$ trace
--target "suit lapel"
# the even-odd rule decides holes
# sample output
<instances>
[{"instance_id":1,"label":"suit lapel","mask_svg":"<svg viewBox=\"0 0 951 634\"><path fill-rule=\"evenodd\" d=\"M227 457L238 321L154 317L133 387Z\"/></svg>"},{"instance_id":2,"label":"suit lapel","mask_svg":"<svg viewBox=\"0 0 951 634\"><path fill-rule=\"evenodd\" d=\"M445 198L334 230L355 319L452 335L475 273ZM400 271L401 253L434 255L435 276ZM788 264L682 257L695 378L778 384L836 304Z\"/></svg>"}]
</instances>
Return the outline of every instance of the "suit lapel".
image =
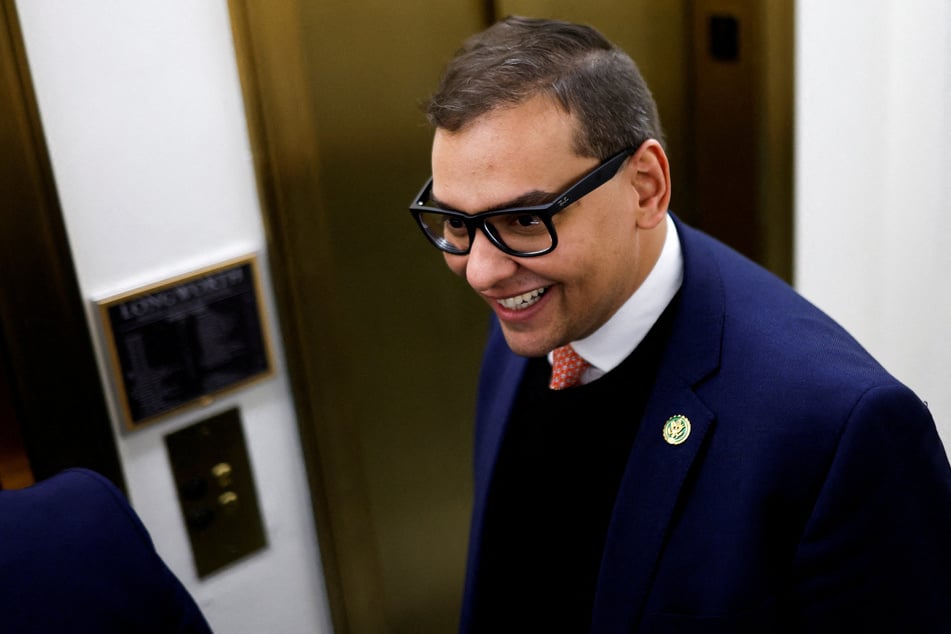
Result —
<instances>
[{"instance_id":1,"label":"suit lapel","mask_svg":"<svg viewBox=\"0 0 951 634\"><path fill-rule=\"evenodd\" d=\"M695 393L693 386L718 369L724 318L724 302L720 277L713 258L691 230L677 222L684 258L684 277L672 334L627 463L607 536L595 602L594 632L632 632L639 623L652 580L676 506L691 468L714 424L714 415ZM682 444L670 444L662 433L666 421L675 414L684 416L690 421L690 434Z\"/></svg>"},{"instance_id":2,"label":"suit lapel","mask_svg":"<svg viewBox=\"0 0 951 634\"><path fill-rule=\"evenodd\" d=\"M649 591L653 571L662 550L668 527L688 473L713 423L713 415L690 390L682 390L650 404L641 423L622 482L605 545L594 612L594 632L633 632ZM662 431L665 421L673 415L687 416L691 429L689 437L680 446L665 442Z\"/></svg>"},{"instance_id":3,"label":"suit lapel","mask_svg":"<svg viewBox=\"0 0 951 634\"><path fill-rule=\"evenodd\" d=\"M497 322L493 317L491 330L482 366L476 416L476 435L474 443L474 495L461 622L461 632L466 633L471 622L475 587L475 580L478 576L485 509L492 476L506 426L528 359L513 354L508 348Z\"/></svg>"}]
</instances>

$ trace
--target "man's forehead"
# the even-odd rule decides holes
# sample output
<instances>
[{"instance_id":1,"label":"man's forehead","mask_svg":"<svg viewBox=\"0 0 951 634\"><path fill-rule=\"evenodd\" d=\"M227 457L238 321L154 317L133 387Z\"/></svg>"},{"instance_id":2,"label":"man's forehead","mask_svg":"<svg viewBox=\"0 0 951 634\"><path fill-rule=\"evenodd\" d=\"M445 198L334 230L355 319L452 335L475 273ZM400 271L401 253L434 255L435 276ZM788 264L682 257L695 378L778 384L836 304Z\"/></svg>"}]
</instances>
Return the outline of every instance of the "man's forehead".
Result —
<instances>
[{"instance_id":1,"label":"man's forehead","mask_svg":"<svg viewBox=\"0 0 951 634\"><path fill-rule=\"evenodd\" d=\"M467 143L481 143L488 146L495 145L501 151L510 144L527 149L536 144L545 145L555 142L569 152L574 146L574 141L579 125L576 117L567 111L551 98L543 95L539 95L517 104L509 104L497 107L479 115L458 129L452 130L436 128L435 136L447 139L463 140Z\"/></svg>"}]
</instances>

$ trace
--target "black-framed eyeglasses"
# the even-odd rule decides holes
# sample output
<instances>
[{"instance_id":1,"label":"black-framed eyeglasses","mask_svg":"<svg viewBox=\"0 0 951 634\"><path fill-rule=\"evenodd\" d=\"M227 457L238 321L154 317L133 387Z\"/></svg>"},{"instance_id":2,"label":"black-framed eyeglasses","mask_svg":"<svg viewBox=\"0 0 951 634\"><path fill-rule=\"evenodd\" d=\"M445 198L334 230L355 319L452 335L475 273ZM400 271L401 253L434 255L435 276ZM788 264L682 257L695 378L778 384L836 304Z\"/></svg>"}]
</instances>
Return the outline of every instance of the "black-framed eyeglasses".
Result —
<instances>
[{"instance_id":1,"label":"black-framed eyeglasses","mask_svg":"<svg viewBox=\"0 0 951 634\"><path fill-rule=\"evenodd\" d=\"M522 257L533 257L550 253L559 244L552 217L613 178L626 158L635 152L637 148L628 148L609 158L558 196L550 203L543 205L498 209L470 215L462 212L437 207L432 201L432 177L428 180L408 208L431 243L441 250L451 254L464 255L469 252L477 230L481 230L495 246L507 254Z\"/></svg>"}]
</instances>

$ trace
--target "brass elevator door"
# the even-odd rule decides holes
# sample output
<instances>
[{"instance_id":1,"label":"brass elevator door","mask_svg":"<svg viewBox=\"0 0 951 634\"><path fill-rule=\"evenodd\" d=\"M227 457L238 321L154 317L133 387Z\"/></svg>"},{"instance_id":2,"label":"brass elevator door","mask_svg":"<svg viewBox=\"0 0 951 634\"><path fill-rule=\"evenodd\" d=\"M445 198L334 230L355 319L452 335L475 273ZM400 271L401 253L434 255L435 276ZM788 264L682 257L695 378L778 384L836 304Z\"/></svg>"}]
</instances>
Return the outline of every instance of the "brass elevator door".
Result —
<instances>
[{"instance_id":1,"label":"brass elevator door","mask_svg":"<svg viewBox=\"0 0 951 634\"><path fill-rule=\"evenodd\" d=\"M439 253L426 243L405 207L428 175L431 133L417 105L436 85L442 67L465 37L483 28L493 16L514 13L591 22L633 55L655 93L666 129L674 179L674 207L685 220L697 219L693 140L691 32L692 1L607 0L582 6L569 0L425 1L404 3L287 0L277 3L231 0L230 5L261 198L268 232L269 257L306 462L334 625L336 632L450 632L456 629L461 597L471 498L471 450L476 380L489 311L467 286L448 271Z\"/></svg>"},{"instance_id":2,"label":"brass elevator door","mask_svg":"<svg viewBox=\"0 0 951 634\"><path fill-rule=\"evenodd\" d=\"M442 66L465 36L483 27L480 5L451 7L441 2L256 2L232 1L231 10L269 240L269 254L307 466L334 625L337 632L451 632L457 628L471 499L471 442L477 372L489 309L445 267L441 255L426 243L406 208L429 174L430 134L418 104L434 86Z\"/></svg>"}]
</instances>

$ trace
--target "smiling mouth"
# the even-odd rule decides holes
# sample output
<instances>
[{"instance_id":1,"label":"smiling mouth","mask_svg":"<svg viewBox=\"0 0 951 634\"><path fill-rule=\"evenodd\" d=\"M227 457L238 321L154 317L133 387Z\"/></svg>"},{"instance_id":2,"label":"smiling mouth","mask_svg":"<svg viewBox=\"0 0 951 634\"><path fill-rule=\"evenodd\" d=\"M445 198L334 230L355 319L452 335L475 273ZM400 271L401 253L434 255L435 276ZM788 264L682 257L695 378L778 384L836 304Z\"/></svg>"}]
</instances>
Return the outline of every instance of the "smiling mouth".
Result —
<instances>
[{"instance_id":1,"label":"smiling mouth","mask_svg":"<svg viewBox=\"0 0 951 634\"><path fill-rule=\"evenodd\" d=\"M507 309L512 310L522 310L527 308L538 302L547 289L547 287L533 290L527 293L504 299L496 300L498 304Z\"/></svg>"}]
</instances>

